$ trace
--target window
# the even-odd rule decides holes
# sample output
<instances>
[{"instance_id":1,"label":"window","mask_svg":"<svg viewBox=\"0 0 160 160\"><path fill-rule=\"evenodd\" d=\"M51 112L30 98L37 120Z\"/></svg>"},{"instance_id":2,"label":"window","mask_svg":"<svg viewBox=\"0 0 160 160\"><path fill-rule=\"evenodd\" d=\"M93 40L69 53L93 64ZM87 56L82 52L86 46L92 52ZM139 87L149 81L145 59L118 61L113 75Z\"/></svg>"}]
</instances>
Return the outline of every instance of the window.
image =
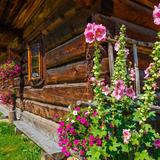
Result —
<instances>
[{"instance_id":1,"label":"window","mask_svg":"<svg viewBox=\"0 0 160 160\"><path fill-rule=\"evenodd\" d=\"M44 56L43 47L42 43L43 44L41 39L39 39L33 42L28 45L28 79L30 82L32 86L39 86L43 84L44 75L43 74L43 58Z\"/></svg>"}]
</instances>

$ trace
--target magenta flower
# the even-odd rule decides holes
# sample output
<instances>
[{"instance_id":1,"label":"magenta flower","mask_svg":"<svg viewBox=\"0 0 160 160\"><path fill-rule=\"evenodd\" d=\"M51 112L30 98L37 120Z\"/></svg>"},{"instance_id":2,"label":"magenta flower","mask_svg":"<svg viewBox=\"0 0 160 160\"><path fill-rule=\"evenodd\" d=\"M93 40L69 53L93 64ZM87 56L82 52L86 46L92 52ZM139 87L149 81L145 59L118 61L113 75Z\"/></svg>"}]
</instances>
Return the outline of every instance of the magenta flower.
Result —
<instances>
[{"instance_id":1,"label":"magenta flower","mask_svg":"<svg viewBox=\"0 0 160 160\"><path fill-rule=\"evenodd\" d=\"M82 150L80 150L80 154L79 152L80 156L84 156L85 154L86 153Z\"/></svg>"},{"instance_id":2,"label":"magenta flower","mask_svg":"<svg viewBox=\"0 0 160 160\"><path fill-rule=\"evenodd\" d=\"M95 141L95 137L92 135L90 135L89 138L90 141Z\"/></svg>"},{"instance_id":3,"label":"magenta flower","mask_svg":"<svg viewBox=\"0 0 160 160\"><path fill-rule=\"evenodd\" d=\"M67 131L71 128L72 124L70 124L70 123L66 125L66 129Z\"/></svg>"},{"instance_id":4,"label":"magenta flower","mask_svg":"<svg viewBox=\"0 0 160 160\"><path fill-rule=\"evenodd\" d=\"M160 139L156 139L154 142L154 147L155 145L156 149L160 148Z\"/></svg>"},{"instance_id":5,"label":"magenta flower","mask_svg":"<svg viewBox=\"0 0 160 160\"><path fill-rule=\"evenodd\" d=\"M101 146L102 144L102 142L100 138L97 138L96 142L97 146Z\"/></svg>"},{"instance_id":6,"label":"magenta flower","mask_svg":"<svg viewBox=\"0 0 160 160\"><path fill-rule=\"evenodd\" d=\"M123 129L123 140L125 144L128 144L131 137L131 134L129 129Z\"/></svg>"},{"instance_id":7,"label":"magenta flower","mask_svg":"<svg viewBox=\"0 0 160 160\"><path fill-rule=\"evenodd\" d=\"M114 88L116 89L113 91L112 96L113 96L118 100L120 100L124 95L124 90Z\"/></svg>"},{"instance_id":8,"label":"magenta flower","mask_svg":"<svg viewBox=\"0 0 160 160\"><path fill-rule=\"evenodd\" d=\"M92 115L94 117L98 116L98 112L96 111L94 111Z\"/></svg>"},{"instance_id":9,"label":"magenta flower","mask_svg":"<svg viewBox=\"0 0 160 160\"><path fill-rule=\"evenodd\" d=\"M74 109L78 112L80 111L80 107L78 106Z\"/></svg>"},{"instance_id":10,"label":"magenta flower","mask_svg":"<svg viewBox=\"0 0 160 160\"><path fill-rule=\"evenodd\" d=\"M126 95L129 97L134 99L135 97L135 91L134 91L132 86L128 88L126 88Z\"/></svg>"},{"instance_id":11,"label":"magenta flower","mask_svg":"<svg viewBox=\"0 0 160 160\"><path fill-rule=\"evenodd\" d=\"M101 24L99 25L95 25L95 36L97 41L104 41L106 38L106 27Z\"/></svg>"},{"instance_id":12,"label":"magenta flower","mask_svg":"<svg viewBox=\"0 0 160 160\"><path fill-rule=\"evenodd\" d=\"M73 143L77 146L79 144L80 140L74 140L74 142Z\"/></svg>"},{"instance_id":13,"label":"magenta flower","mask_svg":"<svg viewBox=\"0 0 160 160\"><path fill-rule=\"evenodd\" d=\"M160 25L160 2L158 6L154 6L153 16L154 22L156 25Z\"/></svg>"},{"instance_id":14,"label":"magenta flower","mask_svg":"<svg viewBox=\"0 0 160 160\"><path fill-rule=\"evenodd\" d=\"M60 124L59 125L62 127L66 126L64 125L66 124L62 121L58 123Z\"/></svg>"},{"instance_id":15,"label":"magenta flower","mask_svg":"<svg viewBox=\"0 0 160 160\"><path fill-rule=\"evenodd\" d=\"M81 124L85 124L87 122L86 118L81 118L80 120Z\"/></svg>"},{"instance_id":16,"label":"magenta flower","mask_svg":"<svg viewBox=\"0 0 160 160\"><path fill-rule=\"evenodd\" d=\"M94 144L93 140L92 142L91 140L89 143L90 146L93 146Z\"/></svg>"},{"instance_id":17,"label":"magenta flower","mask_svg":"<svg viewBox=\"0 0 160 160\"><path fill-rule=\"evenodd\" d=\"M86 147L87 142L85 138L83 141L82 139L82 146L85 147Z\"/></svg>"}]
</instances>

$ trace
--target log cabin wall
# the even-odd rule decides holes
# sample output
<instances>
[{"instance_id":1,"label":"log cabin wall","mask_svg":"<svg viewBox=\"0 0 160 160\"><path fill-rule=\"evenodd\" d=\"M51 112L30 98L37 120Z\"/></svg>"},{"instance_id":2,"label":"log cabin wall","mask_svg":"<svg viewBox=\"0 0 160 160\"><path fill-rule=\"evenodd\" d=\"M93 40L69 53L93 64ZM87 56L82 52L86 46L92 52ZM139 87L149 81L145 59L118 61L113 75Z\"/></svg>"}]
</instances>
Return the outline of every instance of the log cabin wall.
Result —
<instances>
[{"instance_id":1,"label":"log cabin wall","mask_svg":"<svg viewBox=\"0 0 160 160\"><path fill-rule=\"evenodd\" d=\"M87 84L87 68L86 53L87 49L83 34L84 29L87 23L95 21L95 22L105 24L113 37L116 35L121 24L125 24L127 27L127 36L134 39L149 42L155 41L156 31L160 30L152 22L152 13L153 5L158 3L158 0L145 0L106 0L79 0L75 1L71 0L43 0L39 1L35 1L32 5L25 8L17 17L14 22L18 28L24 27L23 37L26 41L30 41L40 34L43 34L43 39L45 51L44 61L45 60L44 68L45 66L44 86L40 88L33 88L28 80L27 65L27 53L24 51L24 61L23 66L24 70L21 78L17 79L17 83L15 83L17 91L17 106L23 110L26 110L40 116L57 121L56 114L58 114L63 118L68 112L67 106L74 103L78 100L85 100L89 99ZM141 80L143 76L143 71L150 62L149 54L139 53L139 68L141 72ZM107 50L103 57L102 64L103 62L103 71L105 76L109 77L109 68ZM128 59L133 60L133 56L131 53ZM102 46L105 50L106 45Z\"/></svg>"}]
</instances>

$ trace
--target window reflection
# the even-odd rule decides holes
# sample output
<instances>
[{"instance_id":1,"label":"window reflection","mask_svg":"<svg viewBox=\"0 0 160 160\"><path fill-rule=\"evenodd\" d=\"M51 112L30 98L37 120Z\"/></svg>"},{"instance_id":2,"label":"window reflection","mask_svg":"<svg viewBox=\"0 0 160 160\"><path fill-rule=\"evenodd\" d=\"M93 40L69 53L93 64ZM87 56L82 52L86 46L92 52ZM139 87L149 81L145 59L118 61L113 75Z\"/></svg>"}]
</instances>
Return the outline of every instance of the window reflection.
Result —
<instances>
[{"instance_id":1,"label":"window reflection","mask_svg":"<svg viewBox=\"0 0 160 160\"><path fill-rule=\"evenodd\" d=\"M39 72L40 67L39 69L39 62L40 64L39 60L40 50L40 45L41 44L37 43L35 44L31 47L31 49L32 57L31 55L32 59L31 61L32 67L31 76L32 78L36 78L40 77Z\"/></svg>"}]
</instances>

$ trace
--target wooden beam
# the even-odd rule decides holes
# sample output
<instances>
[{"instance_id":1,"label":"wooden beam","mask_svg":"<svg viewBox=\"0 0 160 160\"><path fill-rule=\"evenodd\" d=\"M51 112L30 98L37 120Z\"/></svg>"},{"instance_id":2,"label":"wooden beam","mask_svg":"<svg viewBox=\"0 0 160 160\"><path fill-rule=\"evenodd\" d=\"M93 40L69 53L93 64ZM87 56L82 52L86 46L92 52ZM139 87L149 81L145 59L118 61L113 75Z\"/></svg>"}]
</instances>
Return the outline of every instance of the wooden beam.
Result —
<instances>
[{"instance_id":1,"label":"wooden beam","mask_svg":"<svg viewBox=\"0 0 160 160\"><path fill-rule=\"evenodd\" d=\"M20 29L15 28L8 25L3 25L1 22L0 25L0 33L2 33L15 36L16 37L22 37L23 35L23 31Z\"/></svg>"}]
</instances>

